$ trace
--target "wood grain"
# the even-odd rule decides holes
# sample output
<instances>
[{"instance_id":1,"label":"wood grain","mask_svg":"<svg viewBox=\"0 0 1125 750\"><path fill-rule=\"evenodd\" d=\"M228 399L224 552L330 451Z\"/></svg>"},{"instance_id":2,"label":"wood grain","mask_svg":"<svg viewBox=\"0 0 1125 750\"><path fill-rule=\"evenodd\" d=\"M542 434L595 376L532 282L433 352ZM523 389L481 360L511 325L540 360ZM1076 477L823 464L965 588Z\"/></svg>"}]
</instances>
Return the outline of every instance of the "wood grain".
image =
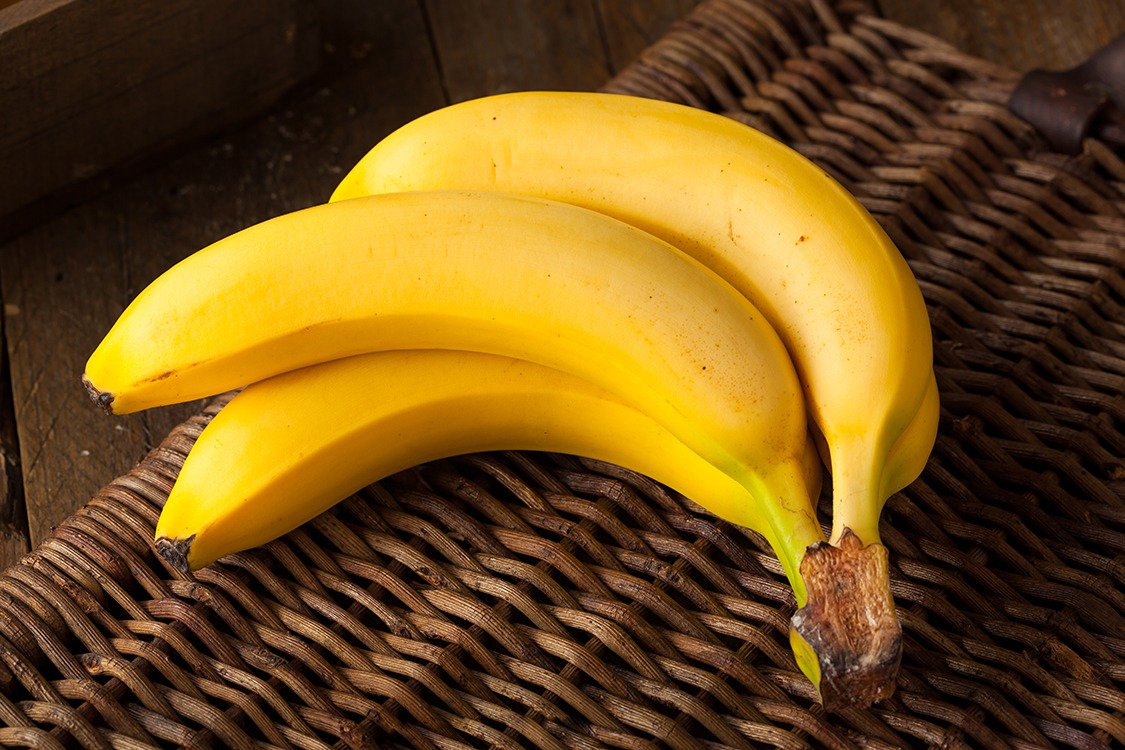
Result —
<instances>
[{"instance_id":1,"label":"wood grain","mask_svg":"<svg viewBox=\"0 0 1125 750\"><path fill-rule=\"evenodd\" d=\"M964 51L1021 72L1039 68L1059 70L1073 67L1125 29L1125 1L1113 0L1021 0L1017 3L1004 0L874 0L883 17L923 30L947 41Z\"/></svg>"},{"instance_id":2,"label":"wood grain","mask_svg":"<svg viewBox=\"0 0 1125 750\"><path fill-rule=\"evenodd\" d=\"M424 0L446 91L451 102L508 91L534 88L577 89L598 87L609 75L595 4L588 0Z\"/></svg>"},{"instance_id":3,"label":"wood grain","mask_svg":"<svg viewBox=\"0 0 1125 750\"><path fill-rule=\"evenodd\" d=\"M608 68L615 74L632 61L646 48L657 41L672 24L683 18L698 4L698 0L598 0L598 7L605 39Z\"/></svg>"},{"instance_id":4,"label":"wood grain","mask_svg":"<svg viewBox=\"0 0 1125 750\"><path fill-rule=\"evenodd\" d=\"M0 564L16 560L31 549L28 532L27 511L24 499L22 466L20 458L17 425L11 388L10 372L6 347L0 347L0 499Z\"/></svg>"},{"instance_id":5,"label":"wood grain","mask_svg":"<svg viewBox=\"0 0 1125 750\"><path fill-rule=\"evenodd\" d=\"M0 113L0 217L0 222L21 223L58 205L45 199L62 189L82 184L91 189L95 178L110 169L241 120L270 103L316 67L316 33L303 0L169 0L123 3L112 0L24 0L0 11Z\"/></svg>"},{"instance_id":6,"label":"wood grain","mask_svg":"<svg viewBox=\"0 0 1125 750\"><path fill-rule=\"evenodd\" d=\"M596 88L653 42L697 3L693 0L522 0L423 0L449 101L453 102L511 90L542 89L587 90Z\"/></svg>"},{"instance_id":7,"label":"wood grain","mask_svg":"<svg viewBox=\"0 0 1125 750\"><path fill-rule=\"evenodd\" d=\"M169 429L173 415L160 420L151 415L129 420L109 419L93 407L79 381L86 354L142 279L135 277L144 255L168 259L165 242L125 247L148 212L134 213L125 206L90 205L30 233L6 249L0 267L6 311L5 324L29 528L32 544L42 539L52 526L88 499L105 480L105 469L132 466L153 443L153 435Z\"/></svg>"}]
</instances>

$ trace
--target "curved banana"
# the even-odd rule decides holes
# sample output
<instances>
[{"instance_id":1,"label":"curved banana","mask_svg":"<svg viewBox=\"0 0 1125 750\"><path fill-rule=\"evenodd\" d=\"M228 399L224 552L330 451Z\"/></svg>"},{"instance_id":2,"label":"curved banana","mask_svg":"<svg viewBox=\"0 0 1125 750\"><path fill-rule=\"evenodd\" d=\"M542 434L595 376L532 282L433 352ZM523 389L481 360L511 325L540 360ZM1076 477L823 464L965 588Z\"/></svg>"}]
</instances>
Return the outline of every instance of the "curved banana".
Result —
<instances>
[{"instance_id":1,"label":"curved banana","mask_svg":"<svg viewBox=\"0 0 1125 750\"><path fill-rule=\"evenodd\" d=\"M392 349L447 348L513 356L572 373L600 385L659 422L701 456L748 488L768 516L782 561L804 599L796 569L807 545L821 534L799 467L808 432L797 376L778 336L749 302L698 262L646 233L602 214L562 203L493 193L421 192L382 195L312 207L270 219L214 243L169 269L137 296L89 358L84 378L96 400L118 414L218 393L299 367L349 355Z\"/></svg>"},{"instance_id":2,"label":"curved banana","mask_svg":"<svg viewBox=\"0 0 1125 750\"><path fill-rule=\"evenodd\" d=\"M888 487L902 481L886 475L888 457L927 397L932 370L931 328L923 298L909 267L884 232L857 200L819 167L781 143L733 119L688 106L631 96L575 92L516 92L468 101L432 112L400 128L374 147L339 184L332 197L333 201L366 194L423 189L497 190L562 200L608 213L661 237L703 262L745 294L775 326L791 353L805 388L808 408L832 455L834 544L848 528L865 543L879 542L878 521ZM918 452L898 455L896 473L912 480L925 467L934 433L914 439ZM924 420L914 431L936 430L936 422Z\"/></svg>"},{"instance_id":3,"label":"curved banana","mask_svg":"<svg viewBox=\"0 0 1125 750\"><path fill-rule=\"evenodd\" d=\"M494 355L448 350L414 350L357 355L292 371L249 385L236 395L207 425L188 454L155 528L160 553L180 570L196 570L228 554L263 544L292 530L363 487L397 472L436 459L476 452L514 449L552 451L593 458L629 468L662 482L702 505L729 514L733 508L753 509L755 501L742 486L700 458L655 421L584 379L528 362ZM810 439L801 458L804 480L814 496L819 493L823 468ZM753 528L760 520L748 511L736 520Z\"/></svg>"},{"instance_id":4,"label":"curved banana","mask_svg":"<svg viewBox=\"0 0 1125 750\"><path fill-rule=\"evenodd\" d=\"M887 459L883 479L882 497L887 498L910 485L920 474L934 448L940 419L940 395L935 374L931 372L928 385L922 403L914 417L893 445Z\"/></svg>"}]
</instances>

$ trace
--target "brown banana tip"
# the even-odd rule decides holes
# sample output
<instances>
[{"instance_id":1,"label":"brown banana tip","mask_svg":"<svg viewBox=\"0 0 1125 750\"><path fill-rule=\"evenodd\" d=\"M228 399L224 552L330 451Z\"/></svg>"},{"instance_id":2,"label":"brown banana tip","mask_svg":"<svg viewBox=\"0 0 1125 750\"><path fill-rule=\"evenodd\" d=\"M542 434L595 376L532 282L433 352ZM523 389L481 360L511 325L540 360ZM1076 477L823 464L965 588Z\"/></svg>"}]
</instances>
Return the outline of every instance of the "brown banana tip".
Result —
<instances>
[{"instance_id":1,"label":"brown banana tip","mask_svg":"<svg viewBox=\"0 0 1125 750\"><path fill-rule=\"evenodd\" d=\"M114 396L110 393L99 390L92 382L87 375L83 374L82 379L83 384L94 403L105 413L109 415L113 415L113 408Z\"/></svg>"},{"instance_id":2,"label":"brown banana tip","mask_svg":"<svg viewBox=\"0 0 1125 750\"><path fill-rule=\"evenodd\" d=\"M195 536L193 535L187 538L173 539L165 537L158 537L155 541L156 551L168 564L181 573L188 573L191 569L188 558Z\"/></svg>"},{"instance_id":3,"label":"brown banana tip","mask_svg":"<svg viewBox=\"0 0 1125 750\"><path fill-rule=\"evenodd\" d=\"M890 590L887 548L877 543L866 545L850 530L846 530L836 546L823 542L810 546L800 566L800 572L808 591L808 601L792 618L793 628L816 654L820 669L819 690L823 706L828 710L868 706L893 695L902 654L902 633Z\"/></svg>"}]
</instances>

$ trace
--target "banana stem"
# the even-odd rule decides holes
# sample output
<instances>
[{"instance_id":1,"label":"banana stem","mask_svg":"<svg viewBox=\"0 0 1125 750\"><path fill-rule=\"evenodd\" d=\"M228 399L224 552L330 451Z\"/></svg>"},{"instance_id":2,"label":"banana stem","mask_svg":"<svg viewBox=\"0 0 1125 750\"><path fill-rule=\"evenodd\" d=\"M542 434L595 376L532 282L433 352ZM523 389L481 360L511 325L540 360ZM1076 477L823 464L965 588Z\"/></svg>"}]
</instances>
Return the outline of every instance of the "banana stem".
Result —
<instances>
[{"instance_id":1,"label":"banana stem","mask_svg":"<svg viewBox=\"0 0 1125 750\"><path fill-rule=\"evenodd\" d=\"M816 686L824 707L829 710L851 707L866 707L891 695L894 691L902 650L902 635L889 585L888 553L880 543L865 544L849 529L845 529L837 544L820 543L809 547L800 565L800 576L808 593L808 600L792 617L790 639L800 667Z\"/></svg>"},{"instance_id":2,"label":"banana stem","mask_svg":"<svg viewBox=\"0 0 1125 750\"><path fill-rule=\"evenodd\" d=\"M813 499L808 497L804 480L790 467L783 466L763 483L746 482L753 495L766 501L759 506L759 528L775 550L791 584L799 607L791 621L790 641L800 670L812 681L826 710L868 706L893 694L902 650L901 626L897 618L890 589L887 549L877 541L867 544L847 527L832 544L826 539L815 516ZM768 524L760 523L762 513L768 516ZM773 492L761 494L767 487Z\"/></svg>"},{"instance_id":3,"label":"banana stem","mask_svg":"<svg viewBox=\"0 0 1125 750\"><path fill-rule=\"evenodd\" d=\"M808 597L800 566L808 548L827 542L815 513L815 499L811 495L798 462L794 460L779 463L769 477L752 476L745 474L738 478L741 483L757 501L756 506L731 515L728 519L754 529L763 535L777 556L793 589L798 606L804 606Z\"/></svg>"},{"instance_id":4,"label":"banana stem","mask_svg":"<svg viewBox=\"0 0 1125 750\"><path fill-rule=\"evenodd\" d=\"M889 452L881 446L883 441L855 437L847 440L839 439L830 441L833 506L833 524L829 541L834 545L839 545L847 531L856 536L863 545L880 542L879 525L885 498L879 495L883 485L884 456Z\"/></svg>"}]
</instances>

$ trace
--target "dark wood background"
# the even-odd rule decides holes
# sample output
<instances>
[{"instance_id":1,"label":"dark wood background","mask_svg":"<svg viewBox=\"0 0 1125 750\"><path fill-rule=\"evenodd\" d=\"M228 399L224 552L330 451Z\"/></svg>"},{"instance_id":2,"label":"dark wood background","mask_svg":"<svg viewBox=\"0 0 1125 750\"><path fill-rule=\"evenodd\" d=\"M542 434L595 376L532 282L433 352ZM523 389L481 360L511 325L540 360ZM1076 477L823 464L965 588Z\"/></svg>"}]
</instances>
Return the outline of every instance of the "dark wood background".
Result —
<instances>
[{"instance_id":1,"label":"dark wood background","mask_svg":"<svg viewBox=\"0 0 1125 750\"><path fill-rule=\"evenodd\" d=\"M76 202L0 245L0 292L4 307L0 381L0 566L24 553L99 488L129 468L173 426L199 408L195 403L124 417L105 417L89 402L79 380L86 357L131 297L169 265L213 240L268 217L325 200L340 177L375 141L411 118L454 101L518 88L595 89L694 6L693 0L318 0L312 3L320 24L322 61L319 71L266 111L236 126L166 151L112 177L94 182ZM1125 0L872 0L873 7L885 16L944 38L965 50L1016 70L1071 67L1125 28Z\"/></svg>"}]
</instances>

